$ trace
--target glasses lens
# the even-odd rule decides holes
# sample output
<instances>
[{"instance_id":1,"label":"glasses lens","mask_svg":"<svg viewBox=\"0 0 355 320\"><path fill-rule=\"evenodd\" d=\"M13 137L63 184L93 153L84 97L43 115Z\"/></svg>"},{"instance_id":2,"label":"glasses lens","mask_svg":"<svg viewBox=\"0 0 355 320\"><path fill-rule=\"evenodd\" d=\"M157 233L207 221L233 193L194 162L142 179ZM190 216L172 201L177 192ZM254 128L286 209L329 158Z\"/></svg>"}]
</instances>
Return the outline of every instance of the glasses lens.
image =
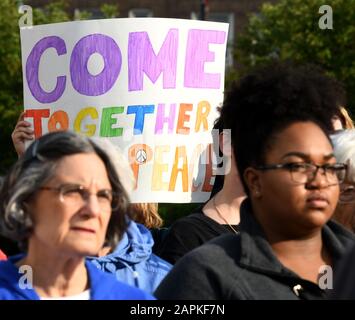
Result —
<instances>
[{"instance_id":1,"label":"glasses lens","mask_svg":"<svg viewBox=\"0 0 355 320\"><path fill-rule=\"evenodd\" d=\"M71 206L80 207L86 204L90 197L91 193L81 185L63 185L60 190L60 197L61 201ZM104 189L98 191L96 195L100 208L105 212L111 211L113 208L112 204L119 202L114 200L115 198L112 190Z\"/></svg>"},{"instance_id":2,"label":"glasses lens","mask_svg":"<svg viewBox=\"0 0 355 320\"><path fill-rule=\"evenodd\" d=\"M343 182L345 178L346 174L346 166L342 164L333 164L335 165L330 165L326 167L325 166L325 170L327 181L331 184L339 184Z\"/></svg>"},{"instance_id":3,"label":"glasses lens","mask_svg":"<svg viewBox=\"0 0 355 320\"><path fill-rule=\"evenodd\" d=\"M310 178L311 175L312 177L312 169L309 164L305 163L293 163L288 167L290 168L291 178L294 182L302 184L307 182Z\"/></svg>"},{"instance_id":4,"label":"glasses lens","mask_svg":"<svg viewBox=\"0 0 355 320\"><path fill-rule=\"evenodd\" d=\"M113 202L113 194L112 190L99 190L97 194L97 198L99 202L100 206L105 212L109 211L115 208L112 208Z\"/></svg>"},{"instance_id":5,"label":"glasses lens","mask_svg":"<svg viewBox=\"0 0 355 320\"><path fill-rule=\"evenodd\" d=\"M68 204L82 204L83 202L83 194L84 190L81 186L77 185L62 185L60 189L60 197L62 201Z\"/></svg>"},{"instance_id":6,"label":"glasses lens","mask_svg":"<svg viewBox=\"0 0 355 320\"><path fill-rule=\"evenodd\" d=\"M344 181L346 174L346 166L343 164L339 164L325 165L321 167L318 167L315 165L307 163L295 163L290 165L290 171L292 180L297 183L306 183L312 181L315 177L317 171L318 174L318 170L321 170L321 173L325 172L327 182L331 185L335 184L339 184Z\"/></svg>"}]
</instances>

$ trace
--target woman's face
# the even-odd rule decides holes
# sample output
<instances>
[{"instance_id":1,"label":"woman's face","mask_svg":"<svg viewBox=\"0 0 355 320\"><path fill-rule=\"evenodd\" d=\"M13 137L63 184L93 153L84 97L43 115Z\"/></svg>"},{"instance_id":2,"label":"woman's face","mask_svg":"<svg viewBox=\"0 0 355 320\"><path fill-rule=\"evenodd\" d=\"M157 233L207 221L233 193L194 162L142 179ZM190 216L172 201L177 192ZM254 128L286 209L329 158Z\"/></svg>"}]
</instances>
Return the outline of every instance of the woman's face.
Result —
<instances>
[{"instance_id":1,"label":"woman's face","mask_svg":"<svg viewBox=\"0 0 355 320\"><path fill-rule=\"evenodd\" d=\"M355 182L346 180L341 186L341 191L338 204L335 211L333 218L335 220L353 232L355 232Z\"/></svg>"},{"instance_id":2,"label":"woman's face","mask_svg":"<svg viewBox=\"0 0 355 320\"><path fill-rule=\"evenodd\" d=\"M298 183L292 180L290 172L284 168L275 170L261 171L257 170L257 196L251 196L259 209L258 215L263 223L288 234L299 235L303 232L307 232L320 228L331 218L336 206L339 194L339 185L330 185L327 181L323 170L319 169L314 179L307 183ZM266 165L299 162L320 165L336 163L331 144L322 130L315 124L311 122L297 122L287 127L276 135L266 155Z\"/></svg>"},{"instance_id":3,"label":"woman's face","mask_svg":"<svg viewBox=\"0 0 355 320\"><path fill-rule=\"evenodd\" d=\"M111 214L111 202L109 198L111 187L105 165L101 159L94 153L83 153L63 157L58 164L54 177L43 186L44 188L39 190L28 206L34 222L34 229L30 238L30 244L39 245L40 247L70 255L84 256L89 255L96 255L103 244ZM82 188L87 197L82 198L79 192ZM49 188L62 188L61 191ZM80 189L74 185L81 186Z\"/></svg>"}]
</instances>

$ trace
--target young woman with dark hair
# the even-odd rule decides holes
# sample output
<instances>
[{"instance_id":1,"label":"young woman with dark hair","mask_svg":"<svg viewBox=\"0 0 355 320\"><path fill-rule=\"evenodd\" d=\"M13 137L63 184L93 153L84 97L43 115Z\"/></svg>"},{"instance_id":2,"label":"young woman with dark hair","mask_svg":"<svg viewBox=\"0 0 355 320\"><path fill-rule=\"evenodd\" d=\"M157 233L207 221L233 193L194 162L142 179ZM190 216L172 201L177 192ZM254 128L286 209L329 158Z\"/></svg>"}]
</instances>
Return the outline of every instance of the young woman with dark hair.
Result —
<instances>
[{"instance_id":1,"label":"young woman with dark hair","mask_svg":"<svg viewBox=\"0 0 355 320\"><path fill-rule=\"evenodd\" d=\"M340 184L346 176L346 164L336 162L328 132L332 130L331 116L323 110L333 109L344 103L341 87L333 80L323 74L316 68L308 66L295 66L287 64L276 64L256 71L246 76L228 92L221 113L221 119L232 131L232 145L238 171L247 196L240 208L240 233L236 235L224 235L192 251L179 261L157 289L156 296L162 299L317 299L325 297L325 292L318 282L323 265L334 266L343 255L346 249L355 244L355 237L339 225L330 221L338 200Z\"/></svg>"}]
</instances>

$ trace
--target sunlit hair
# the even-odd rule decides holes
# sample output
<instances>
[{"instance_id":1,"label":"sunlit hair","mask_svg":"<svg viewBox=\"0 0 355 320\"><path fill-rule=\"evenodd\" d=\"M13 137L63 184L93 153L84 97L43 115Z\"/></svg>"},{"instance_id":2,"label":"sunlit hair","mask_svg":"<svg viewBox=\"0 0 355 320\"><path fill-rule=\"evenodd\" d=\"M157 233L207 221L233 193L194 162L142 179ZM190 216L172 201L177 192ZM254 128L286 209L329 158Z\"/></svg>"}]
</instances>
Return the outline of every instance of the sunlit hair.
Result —
<instances>
[{"instance_id":1,"label":"sunlit hair","mask_svg":"<svg viewBox=\"0 0 355 320\"><path fill-rule=\"evenodd\" d=\"M341 106L339 109L340 113L340 120L342 124L344 129L353 129L355 128L354 123L349 114L346 108Z\"/></svg>"},{"instance_id":2,"label":"sunlit hair","mask_svg":"<svg viewBox=\"0 0 355 320\"><path fill-rule=\"evenodd\" d=\"M162 227L163 221L158 212L158 204L156 203L134 203L132 204L131 205L132 213L132 217L134 221L140 223L144 225L149 229Z\"/></svg>"},{"instance_id":3,"label":"sunlit hair","mask_svg":"<svg viewBox=\"0 0 355 320\"><path fill-rule=\"evenodd\" d=\"M116 169L107 153L91 140L87 137L81 136L69 131L48 133L32 143L25 153L24 156L17 161L5 177L0 192L0 231L6 236L19 242L22 249L26 249L28 241L34 226L34 223L28 209L28 203L31 198L35 196L39 189L44 185L55 175L56 169L61 159L66 156L84 153L95 153L104 163L113 192L116 196L113 201L117 202L112 206L115 208L112 212L106 235L106 241L110 246L115 247L118 243L126 229L127 225L125 214L130 217L129 202L128 196L120 180Z\"/></svg>"},{"instance_id":4,"label":"sunlit hair","mask_svg":"<svg viewBox=\"0 0 355 320\"><path fill-rule=\"evenodd\" d=\"M331 136L332 141L334 146L334 153L338 162L345 163L348 165L347 176L347 180L352 181L350 182L355 182L355 129L349 129L347 130L341 131Z\"/></svg>"}]
</instances>

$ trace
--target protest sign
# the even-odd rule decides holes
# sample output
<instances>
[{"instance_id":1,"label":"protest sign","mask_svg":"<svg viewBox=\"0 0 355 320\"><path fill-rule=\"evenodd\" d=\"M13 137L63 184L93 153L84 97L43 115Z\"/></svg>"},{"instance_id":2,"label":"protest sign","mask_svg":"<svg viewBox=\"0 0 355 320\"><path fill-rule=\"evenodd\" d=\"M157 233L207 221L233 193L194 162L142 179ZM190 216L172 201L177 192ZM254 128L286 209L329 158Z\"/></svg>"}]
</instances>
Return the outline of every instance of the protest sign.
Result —
<instances>
[{"instance_id":1,"label":"protest sign","mask_svg":"<svg viewBox=\"0 0 355 320\"><path fill-rule=\"evenodd\" d=\"M21 38L26 120L32 122L36 137L55 130L73 130L91 137L108 138L120 148L130 163L137 181L131 197L133 202L203 202L208 198L214 179L209 146L212 140L211 131L215 119L218 115L216 108L223 100L225 55L228 25L221 23L174 19L151 18L141 19L124 18L118 19L80 21L21 28Z\"/></svg>"}]
</instances>

